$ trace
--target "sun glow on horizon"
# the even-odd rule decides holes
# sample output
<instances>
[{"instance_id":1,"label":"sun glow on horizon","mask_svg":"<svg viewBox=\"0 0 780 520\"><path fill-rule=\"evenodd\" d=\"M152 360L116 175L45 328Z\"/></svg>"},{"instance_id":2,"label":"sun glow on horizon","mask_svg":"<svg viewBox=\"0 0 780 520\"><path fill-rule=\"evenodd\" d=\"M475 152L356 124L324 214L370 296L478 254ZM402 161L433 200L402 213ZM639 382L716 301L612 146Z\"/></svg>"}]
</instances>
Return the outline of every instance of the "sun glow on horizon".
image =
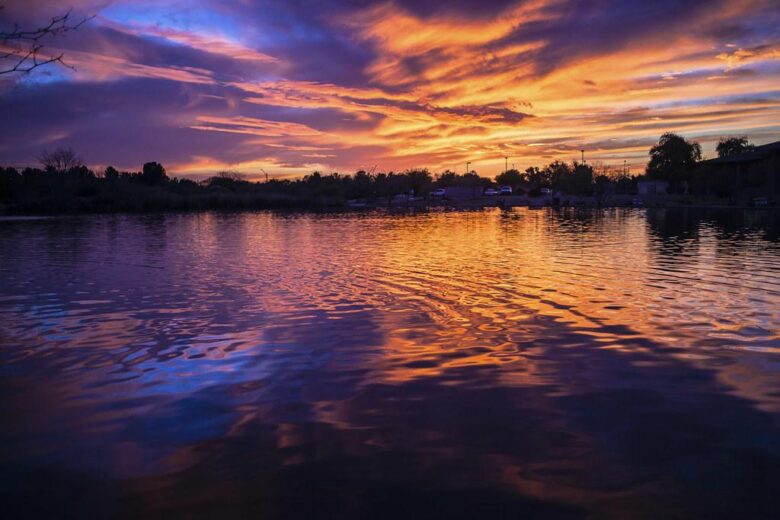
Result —
<instances>
[{"instance_id":1,"label":"sun glow on horizon","mask_svg":"<svg viewBox=\"0 0 780 520\"><path fill-rule=\"evenodd\" d=\"M464 1L445 8L430 2L330 3L326 6L281 3L257 6L241 2L197 1L186 11L174 0L152 3L121 0L102 10L98 1L82 0L74 4L74 12L99 14L78 31L48 43L52 51L63 51L74 69L50 69L37 76L9 78L0 83L0 104L6 119L0 149L4 163L32 164L43 148L66 144L79 150L89 163L134 168L148 160L162 161L173 174L199 176L230 168L254 176L262 169L279 177L298 176L312 170L349 172L374 167L387 171L416 167L462 171L467 160L484 176L503 171L506 157L519 168L578 158L584 148L590 161L622 165L625 160L635 172L645 166L648 148L667 130L701 141L707 156L720 136L746 134L757 144L780 139L780 9L770 0L646 3L614 0L603 6L575 6L571 1L489 2L478 10ZM30 7L12 2L0 21L45 19L61 9L55 2L41 1Z\"/></svg>"}]
</instances>

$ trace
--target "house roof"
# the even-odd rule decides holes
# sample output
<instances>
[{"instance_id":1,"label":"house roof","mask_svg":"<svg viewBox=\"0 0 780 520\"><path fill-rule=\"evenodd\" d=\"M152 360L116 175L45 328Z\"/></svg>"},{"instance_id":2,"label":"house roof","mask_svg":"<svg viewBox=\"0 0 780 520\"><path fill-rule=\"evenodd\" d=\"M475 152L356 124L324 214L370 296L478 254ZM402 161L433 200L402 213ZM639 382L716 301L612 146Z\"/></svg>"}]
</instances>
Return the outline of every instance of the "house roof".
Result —
<instances>
[{"instance_id":1,"label":"house roof","mask_svg":"<svg viewBox=\"0 0 780 520\"><path fill-rule=\"evenodd\" d=\"M754 147L751 151L736 155L708 160L706 163L713 164L724 164L744 162L756 161L765 159L771 152L780 151L780 141Z\"/></svg>"}]
</instances>

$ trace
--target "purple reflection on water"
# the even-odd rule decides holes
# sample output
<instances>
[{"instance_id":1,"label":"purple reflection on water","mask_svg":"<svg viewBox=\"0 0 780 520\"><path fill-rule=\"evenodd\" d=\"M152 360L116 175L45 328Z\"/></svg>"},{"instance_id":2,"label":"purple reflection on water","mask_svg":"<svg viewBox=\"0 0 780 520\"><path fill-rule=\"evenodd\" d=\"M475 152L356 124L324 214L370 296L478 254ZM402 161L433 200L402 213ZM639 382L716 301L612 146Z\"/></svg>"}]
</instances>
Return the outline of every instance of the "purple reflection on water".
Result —
<instances>
[{"instance_id":1,"label":"purple reflection on water","mask_svg":"<svg viewBox=\"0 0 780 520\"><path fill-rule=\"evenodd\" d=\"M300 517L499 516L572 517L771 516L778 484L780 271L777 214L770 212L571 211L567 212L514 210L423 214L293 215L262 213L94 217L0 222L0 446L3 502L30 516L147 516L152 515Z\"/></svg>"}]
</instances>

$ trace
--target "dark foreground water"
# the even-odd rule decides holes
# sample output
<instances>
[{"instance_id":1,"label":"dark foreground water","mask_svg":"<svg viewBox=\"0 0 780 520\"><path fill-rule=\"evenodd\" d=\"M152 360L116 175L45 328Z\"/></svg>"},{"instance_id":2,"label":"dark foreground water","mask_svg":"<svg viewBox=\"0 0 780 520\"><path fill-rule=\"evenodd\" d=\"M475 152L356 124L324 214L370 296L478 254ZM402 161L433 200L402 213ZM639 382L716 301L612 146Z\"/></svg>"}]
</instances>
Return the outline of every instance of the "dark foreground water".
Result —
<instances>
[{"instance_id":1,"label":"dark foreground water","mask_svg":"<svg viewBox=\"0 0 780 520\"><path fill-rule=\"evenodd\" d=\"M769 518L778 513L780 481L780 216L771 212L622 211L564 212L517 210L506 212L329 215L219 214L93 217L0 221L0 495L4 518L174 517L333 518Z\"/></svg>"}]
</instances>

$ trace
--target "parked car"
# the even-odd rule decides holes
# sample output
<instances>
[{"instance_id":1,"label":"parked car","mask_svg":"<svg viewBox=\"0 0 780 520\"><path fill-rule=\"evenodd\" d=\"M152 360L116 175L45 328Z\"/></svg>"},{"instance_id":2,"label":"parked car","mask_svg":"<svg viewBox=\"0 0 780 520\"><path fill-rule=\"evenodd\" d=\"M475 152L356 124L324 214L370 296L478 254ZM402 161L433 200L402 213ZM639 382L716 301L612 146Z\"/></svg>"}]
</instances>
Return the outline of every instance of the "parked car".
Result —
<instances>
[{"instance_id":1,"label":"parked car","mask_svg":"<svg viewBox=\"0 0 780 520\"><path fill-rule=\"evenodd\" d=\"M511 195L513 192L512 187L510 186L501 186L499 191L501 195Z\"/></svg>"},{"instance_id":2,"label":"parked car","mask_svg":"<svg viewBox=\"0 0 780 520\"><path fill-rule=\"evenodd\" d=\"M431 195L432 197L441 198L446 196L446 190L442 188L432 190Z\"/></svg>"},{"instance_id":3,"label":"parked car","mask_svg":"<svg viewBox=\"0 0 780 520\"><path fill-rule=\"evenodd\" d=\"M550 195L552 194L552 190L549 188L540 188L540 193L543 195Z\"/></svg>"},{"instance_id":4,"label":"parked car","mask_svg":"<svg viewBox=\"0 0 780 520\"><path fill-rule=\"evenodd\" d=\"M487 196L495 196L499 194L499 191L491 188L484 190L484 195Z\"/></svg>"}]
</instances>

